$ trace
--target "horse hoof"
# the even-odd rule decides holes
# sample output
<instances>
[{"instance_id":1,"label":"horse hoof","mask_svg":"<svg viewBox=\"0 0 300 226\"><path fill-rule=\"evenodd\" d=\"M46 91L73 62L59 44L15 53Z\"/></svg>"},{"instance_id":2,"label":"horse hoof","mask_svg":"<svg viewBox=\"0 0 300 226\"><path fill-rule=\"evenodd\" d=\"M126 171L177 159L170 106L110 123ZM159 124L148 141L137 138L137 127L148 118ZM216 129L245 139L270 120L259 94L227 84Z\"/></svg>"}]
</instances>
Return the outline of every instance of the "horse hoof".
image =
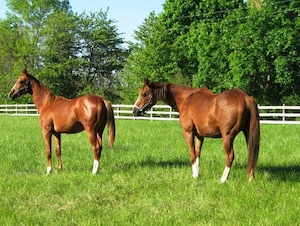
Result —
<instances>
[{"instance_id":1,"label":"horse hoof","mask_svg":"<svg viewBox=\"0 0 300 226\"><path fill-rule=\"evenodd\" d=\"M223 185L227 180L228 179L225 179L221 178L220 181Z\"/></svg>"},{"instance_id":2,"label":"horse hoof","mask_svg":"<svg viewBox=\"0 0 300 226\"><path fill-rule=\"evenodd\" d=\"M51 167L47 167L46 175L49 175L51 172L52 168Z\"/></svg>"},{"instance_id":3,"label":"horse hoof","mask_svg":"<svg viewBox=\"0 0 300 226\"><path fill-rule=\"evenodd\" d=\"M200 176L197 174L193 174L193 178L196 179Z\"/></svg>"}]
</instances>

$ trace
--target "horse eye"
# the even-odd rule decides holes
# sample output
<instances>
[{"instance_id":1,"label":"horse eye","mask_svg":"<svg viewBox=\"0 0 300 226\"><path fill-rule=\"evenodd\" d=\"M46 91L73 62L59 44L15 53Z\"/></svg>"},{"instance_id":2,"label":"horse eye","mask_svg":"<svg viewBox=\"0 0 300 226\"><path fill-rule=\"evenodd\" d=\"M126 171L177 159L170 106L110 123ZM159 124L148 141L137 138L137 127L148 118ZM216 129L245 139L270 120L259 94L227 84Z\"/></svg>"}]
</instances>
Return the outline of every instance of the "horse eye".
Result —
<instances>
[{"instance_id":1,"label":"horse eye","mask_svg":"<svg viewBox=\"0 0 300 226\"><path fill-rule=\"evenodd\" d=\"M26 80L22 80L21 82L20 80L20 84L24 85L25 83L26 85Z\"/></svg>"},{"instance_id":2,"label":"horse eye","mask_svg":"<svg viewBox=\"0 0 300 226\"><path fill-rule=\"evenodd\" d=\"M150 92L146 92L141 94L143 98L147 96L149 93Z\"/></svg>"}]
</instances>

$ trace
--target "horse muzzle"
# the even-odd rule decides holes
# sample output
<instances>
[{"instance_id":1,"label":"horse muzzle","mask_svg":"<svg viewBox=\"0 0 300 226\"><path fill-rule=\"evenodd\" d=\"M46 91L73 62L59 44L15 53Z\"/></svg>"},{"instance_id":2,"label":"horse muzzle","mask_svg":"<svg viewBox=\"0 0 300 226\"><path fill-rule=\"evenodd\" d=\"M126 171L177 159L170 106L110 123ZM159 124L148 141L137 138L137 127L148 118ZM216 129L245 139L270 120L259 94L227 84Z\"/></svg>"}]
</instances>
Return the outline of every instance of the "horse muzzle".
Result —
<instances>
[{"instance_id":1,"label":"horse muzzle","mask_svg":"<svg viewBox=\"0 0 300 226\"><path fill-rule=\"evenodd\" d=\"M18 93L14 90L12 90L8 93L8 97L12 100L13 100L18 97Z\"/></svg>"},{"instance_id":2,"label":"horse muzzle","mask_svg":"<svg viewBox=\"0 0 300 226\"><path fill-rule=\"evenodd\" d=\"M134 106L133 111L133 115L136 117L141 116L143 112L144 111L140 111L142 110L136 106Z\"/></svg>"},{"instance_id":3,"label":"horse muzzle","mask_svg":"<svg viewBox=\"0 0 300 226\"><path fill-rule=\"evenodd\" d=\"M12 89L9 93L8 96L11 100L13 100L21 96L22 95L19 90Z\"/></svg>"}]
</instances>

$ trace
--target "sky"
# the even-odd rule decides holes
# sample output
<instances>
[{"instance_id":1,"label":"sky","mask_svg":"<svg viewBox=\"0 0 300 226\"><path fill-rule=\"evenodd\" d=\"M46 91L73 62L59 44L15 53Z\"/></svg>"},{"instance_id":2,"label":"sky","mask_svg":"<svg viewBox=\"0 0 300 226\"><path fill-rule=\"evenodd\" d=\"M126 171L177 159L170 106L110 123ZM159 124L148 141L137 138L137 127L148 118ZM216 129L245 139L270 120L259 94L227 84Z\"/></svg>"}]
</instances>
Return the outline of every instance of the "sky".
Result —
<instances>
[{"instance_id":1,"label":"sky","mask_svg":"<svg viewBox=\"0 0 300 226\"><path fill-rule=\"evenodd\" d=\"M118 30L121 35L121 37L125 39L125 41L134 41L133 35L135 30L144 22L144 19L148 18L150 12L154 11L156 14L162 12L165 0L69 0L71 6L73 11L79 13L79 14L85 11L86 13L93 12L98 12L101 8L103 12L108 9L108 18L116 21L115 25L118 27ZM5 13L7 10L6 4L6 0L0 0L0 18L3 19L6 17Z\"/></svg>"}]
</instances>

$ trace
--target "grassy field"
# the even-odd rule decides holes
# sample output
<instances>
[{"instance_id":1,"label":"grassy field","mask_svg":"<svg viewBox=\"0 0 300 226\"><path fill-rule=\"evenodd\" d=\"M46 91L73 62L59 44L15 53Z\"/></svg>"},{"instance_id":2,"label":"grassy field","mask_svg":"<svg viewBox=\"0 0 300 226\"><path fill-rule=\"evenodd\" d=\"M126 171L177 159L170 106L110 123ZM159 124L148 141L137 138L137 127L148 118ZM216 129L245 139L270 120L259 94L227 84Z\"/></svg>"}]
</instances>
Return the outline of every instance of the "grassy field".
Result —
<instances>
[{"instance_id":1,"label":"grassy field","mask_svg":"<svg viewBox=\"0 0 300 226\"><path fill-rule=\"evenodd\" d=\"M108 149L106 133L104 135L104 147L98 175L92 176L93 154L85 132L78 134L62 136L63 172L56 171L57 160L54 151L52 156L54 168L51 175L46 176L46 163L43 140L37 117L24 117L0 116L0 225L7 225L273 225L300 225L300 152L299 148L300 126L294 125L261 125L261 137L260 154L255 180L249 183L246 176L247 153L244 138L241 133L235 140L235 160L228 182L223 185L219 182L225 163L221 139L205 139L200 166L200 178L195 181L192 177L188 151L178 122L160 122L116 120L117 134L114 148Z\"/></svg>"}]
</instances>

